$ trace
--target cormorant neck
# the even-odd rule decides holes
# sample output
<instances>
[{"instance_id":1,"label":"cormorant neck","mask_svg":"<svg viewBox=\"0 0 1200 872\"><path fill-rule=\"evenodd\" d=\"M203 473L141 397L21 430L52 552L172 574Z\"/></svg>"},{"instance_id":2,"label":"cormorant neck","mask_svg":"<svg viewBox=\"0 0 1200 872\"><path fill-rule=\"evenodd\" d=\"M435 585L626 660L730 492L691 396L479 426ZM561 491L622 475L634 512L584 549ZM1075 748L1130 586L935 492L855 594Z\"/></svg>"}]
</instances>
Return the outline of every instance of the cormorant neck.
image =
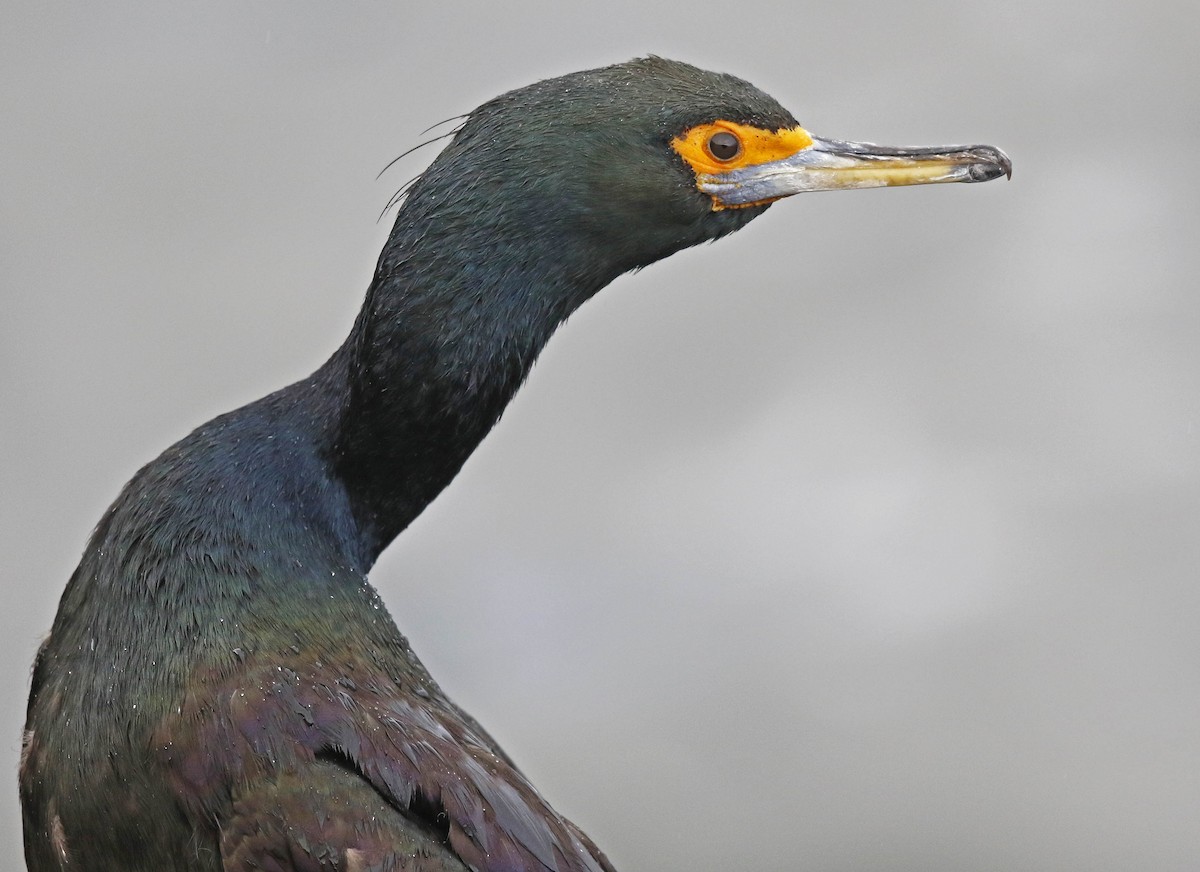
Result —
<instances>
[{"instance_id":1,"label":"cormorant neck","mask_svg":"<svg viewBox=\"0 0 1200 872\"><path fill-rule=\"evenodd\" d=\"M585 240L573 239L563 227L515 220L480 208L469 220L455 221L455 216L410 197L382 254L363 307L349 338L317 376L341 386L344 397L330 449L332 468L345 487L362 537L364 552L371 562L446 487L501 415L553 331L581 303L624 269L596 256Z\"/></svg>"}]
</instances>

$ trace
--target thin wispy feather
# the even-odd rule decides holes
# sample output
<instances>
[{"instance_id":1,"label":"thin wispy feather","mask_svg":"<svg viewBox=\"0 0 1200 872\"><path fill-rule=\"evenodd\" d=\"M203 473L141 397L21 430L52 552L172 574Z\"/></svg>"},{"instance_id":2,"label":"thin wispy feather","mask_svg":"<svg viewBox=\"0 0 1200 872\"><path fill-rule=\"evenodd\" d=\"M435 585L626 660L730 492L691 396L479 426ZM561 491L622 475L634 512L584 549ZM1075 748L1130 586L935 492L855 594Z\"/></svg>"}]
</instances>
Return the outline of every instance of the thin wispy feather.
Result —
<instances>
[{"instance_id":1,"label":"thin wispy feather","mask_svg":"<svg viewBox=\"0 0 1200 872\"><path fill-rule=\"evenodd\" d=\"M452 121L464 121L447 132L423 141L409 148L394 158L385 165L376 176L376 181L400 160L421 148L439 141L456 135L462 128L469 115L463 114L445 119L434 124L422 131L422 135ZM398 206L403 200L408 191L420 176L420 173L405 182L389 199L387 203L377 218L377 224L394 207Z\"/></svg>"}]
</instances>

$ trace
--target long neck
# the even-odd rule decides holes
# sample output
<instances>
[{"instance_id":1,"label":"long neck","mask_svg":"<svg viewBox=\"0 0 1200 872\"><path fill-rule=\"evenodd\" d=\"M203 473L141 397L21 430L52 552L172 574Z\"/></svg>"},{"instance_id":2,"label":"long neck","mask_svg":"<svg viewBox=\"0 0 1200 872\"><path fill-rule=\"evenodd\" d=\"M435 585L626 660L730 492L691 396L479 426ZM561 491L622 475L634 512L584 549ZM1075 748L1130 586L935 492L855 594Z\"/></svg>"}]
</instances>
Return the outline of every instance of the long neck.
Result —
<instances>
[{"instance_id":1,"label":"long neck","mask_svg":"<svg viewBox=\"0 0 1200 872\"><path fill-rule=\"evenodd\" d=\"M329 458L335 474L344 484L370 561L441 492L496 422L555 328L585 299L613 278L618 270L598 270L577 239L567 239L567 229L479 214L463 214L411 199L397 221L351 336L319 374L324 382L343 383L348 398L342 406Z\"/></svg>"}]
</instances>

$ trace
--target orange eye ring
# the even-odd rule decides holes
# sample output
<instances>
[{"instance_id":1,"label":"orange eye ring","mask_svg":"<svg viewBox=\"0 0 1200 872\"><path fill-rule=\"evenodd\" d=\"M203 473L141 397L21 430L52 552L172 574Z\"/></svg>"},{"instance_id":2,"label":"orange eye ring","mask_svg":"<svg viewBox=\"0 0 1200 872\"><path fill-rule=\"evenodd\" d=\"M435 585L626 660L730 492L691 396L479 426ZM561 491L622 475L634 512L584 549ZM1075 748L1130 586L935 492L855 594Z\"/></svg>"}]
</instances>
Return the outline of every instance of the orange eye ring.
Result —
<instances>
[{"instance_id":1,"label":"orange eye ring","mask_svg":"<svg viewBox=\"0 0 1200 872\"><path fill-rule=\"evenodd\" d=\"M713 134L706 142L706 150L711 157L720 162L727 162L736 159L742 151L742 145L740 139L733 133L727 130L720 130Z\"/></svg>"},{"instance_id":2,"label":"orange eye ring","mask_svg":"<svg viewBox=\"0 0 1200 872\"><path fill-rule=\"evenodd\" d=\"M801 126L771 130L721 119L710 122L698 124L683 131L670 142L671 146L697 174L718 174L741 168L786 158L813 144L812 138Z\"/></svg>"}]
</instances>

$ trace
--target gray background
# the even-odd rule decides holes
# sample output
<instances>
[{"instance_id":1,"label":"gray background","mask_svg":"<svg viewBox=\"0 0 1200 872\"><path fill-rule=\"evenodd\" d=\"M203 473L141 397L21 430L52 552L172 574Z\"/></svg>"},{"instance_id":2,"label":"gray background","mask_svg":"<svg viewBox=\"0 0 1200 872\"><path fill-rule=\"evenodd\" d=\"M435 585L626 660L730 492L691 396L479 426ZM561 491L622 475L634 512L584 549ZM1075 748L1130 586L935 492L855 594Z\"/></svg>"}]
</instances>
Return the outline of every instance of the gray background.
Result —
<instances>
[{"instance_id":1,"label":"gray background","mask_svg":"<svg viewBox=\"0 0 1200 872\"><path fill-rule=\"evenodd\" d=\"M744 75L782 100L817 134L901 144L982 141L1008 149L1017 168L1012 183L813 195L780 204L744 232L624 278L588 305L557 335L522 394L458 480L381 560L372 578L435 676L494 732L556 806L580 822L622 870L1192 870L1200 868L1200 530L1200 300L1197 3L697 3L662 6L619 0L594 4L210 4L188 11L161 3L5 7L0 35L0 230L4 647L0 869L20 866L15 774L29 663L92 524L135 469L196 424L313 370L349 329L390 222L374 220L391 193L435 154L423 149L376 181L375 173L433 123L534 79L653 52Z\"/></svg>"}]
</instances>

